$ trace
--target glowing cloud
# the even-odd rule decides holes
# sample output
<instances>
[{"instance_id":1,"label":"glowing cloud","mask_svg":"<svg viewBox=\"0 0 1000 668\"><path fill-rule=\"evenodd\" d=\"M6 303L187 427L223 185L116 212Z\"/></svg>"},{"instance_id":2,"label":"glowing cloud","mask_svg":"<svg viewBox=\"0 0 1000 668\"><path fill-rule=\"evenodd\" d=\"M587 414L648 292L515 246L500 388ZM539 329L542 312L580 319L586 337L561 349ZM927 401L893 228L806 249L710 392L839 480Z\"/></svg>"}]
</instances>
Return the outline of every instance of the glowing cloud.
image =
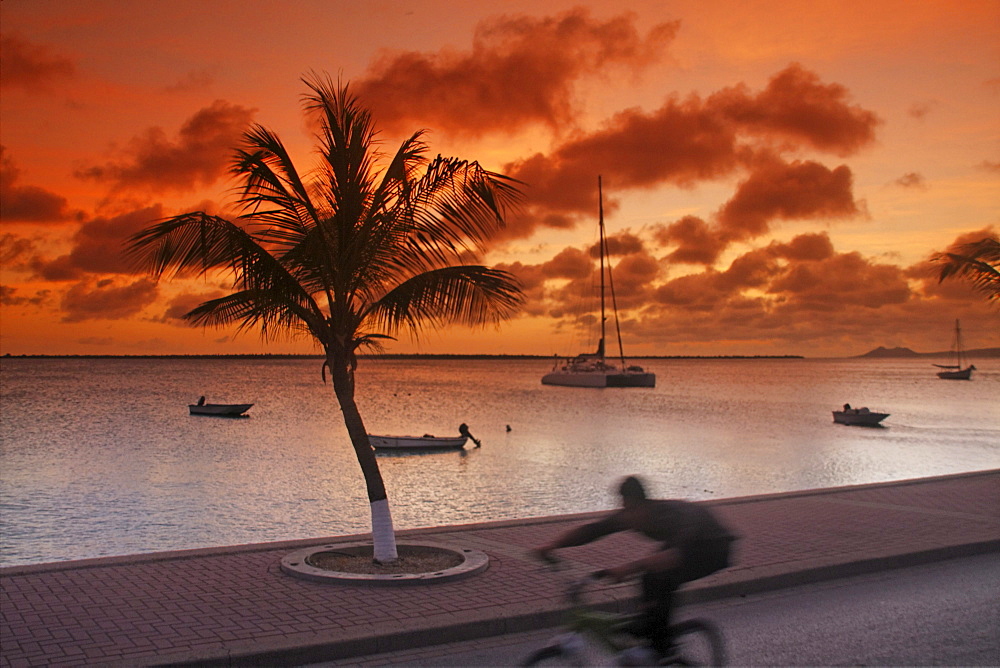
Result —
<instances>
[{"instance_id":1,"label":"glowing cloud","mask_svg":"<svg viewBox=\"0 0 1000 668\"><path fill-rule=\"evenodd\" d=\"M504 171L529 184L530 207L525 215L514 220L507 234L512 237L529 236L537 226L570 227L578 214L595 211L594 165L600 165L603 176L617 189L649 189L666 183L687 188L701 182L721 179L745 168L752 174L718 216L729 240L764 233L768 218L847 216L858 212L850 192L852 177L846 165L829 171L817 162L782 163L780 155L814 148L843 156L871 143L880 120L873 113L849 104L847 89L837 84L822 84L815 74L793 65L774 76L764 90L755 96L744 86L731 87L707 98L670 96L660 108L650 113L631 108L615 115L598 131L573 137L546 155L539 153L507 165ZM691 236L705 233L691 220L667 233L686 243L678 256L686 261L709 261L718 254L703 242L696 251ZM605 207L612 212L618 203L609 197Z\"/></svg>"},{"instance_id":2,"label":"glowing cloud","mask_svg":"<svg viewBox=\"0 0 1000 668\"><path fill-rule=\"evenodd\" d=\"M17 185L21 172L14 164L12 159L7 155L4 147L0 145L0 215L4 222L56 223L68 220L71 216L67 208L67 202L65 198L39 187L30 185Z\"/></svg>"},{"instance_id":3,"label":"glowing cloud","mask_svg":"<svg viewBox=\"0 0 1000 668\"><path fill-rule=\"evenodd\" d=\"M233 151L242 133L250 124L255 110L246 108L220 100L196 113L182 125L176 140L169 139L161 128L150 128L144 135L132 139L117 160L78 170L77 176L109 184L114 189L139 189L157 193L191 191L198 187L212 185L226 172Z\"/></svg>"},{"instance_id":4,"label":"glowing cloud","mask_svg":"<svg viewBox=\"0 0 1000 668\"><path fill-rule=\"evenodd\" d=\"M144 278L129 284L121 285L114 279L103 279L78 283L68 290L63 297L61 305L64 322L78 322L94 319L123 320L136 315L156 300L158 292L156 283L150 279Z\"/></svg>"},{"instance_id":5,"label":"glowing cloud","mask_svg":"<svg viewBox=\"0 0 1000 668\"><path fill-rule=\"evenodd\" d=\"M586 9L578 8L553 17L506 16L483 21L475 31L471 52L444 50L434 53L383 53L357 85L358 94L374 109L376 118L388 128L405 130L414 123L459 134L478 135L488 132L515 130L527 124L540 123L556 128L575 121L573 85L581 76L602 73L610 66L620 66L637 71L656 60L675 37L680 22L662 23L641 37L634 25L635 18L628 14L601 21L592 18Z\"/></svg>"},{"instance_id":6,"label":"glowing cloud","mask_svg":"<svg viewBox=\"0 0 1000 668\"><path fill-rule=\"evenodd\" d=\"M0 38L0 54L2 54L3 66L0 70L0 88L5 89L19 88L27 92L36 93L47 91L52 83L73 77L77 70L72 61L62 56L52 54L48 47L30 42L18 36L5 35Z\"/></svg>"}]
</instances>

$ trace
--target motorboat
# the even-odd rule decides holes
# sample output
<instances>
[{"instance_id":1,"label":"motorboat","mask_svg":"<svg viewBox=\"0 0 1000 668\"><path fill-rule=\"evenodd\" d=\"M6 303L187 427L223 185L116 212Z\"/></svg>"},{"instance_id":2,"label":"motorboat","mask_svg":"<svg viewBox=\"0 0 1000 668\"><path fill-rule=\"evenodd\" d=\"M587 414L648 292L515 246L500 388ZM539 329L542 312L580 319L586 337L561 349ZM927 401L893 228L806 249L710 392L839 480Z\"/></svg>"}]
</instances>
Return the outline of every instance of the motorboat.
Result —
<instances>
[{"instance_id":1,"label":"motorboat","mask_svg":"<svg viewBox=\"0 0 1000 668\"><path fill-rule=\"evenodd\" d=\"M421 436L402 436L369 434L370 444L377 450L445 450L463 448L468 440L472 440L478 448L482 443L470 433L467 424L463 423L459 427L459 435L440 437L428 434Z\"/></svg>"},{"instance_id":2,"label":"motorboat","mask_svg":"<svg viewBox=\"0 0 1000 668\"><path fill-rule=\"evenodd\" d=\"M402 436L369 434L369 439L373 448L377 450L447 450L463 448L469 438L465 436L438 437L433 435L415 436Z\"/></svg>"},{"instance_id":3,"label":"motorboat","mask_svg":"<svg viewBox=\"0 0 1000 668\"><path fill-rule=\"evenodd\" d=\"M205 397L201 397L196 404L189 404L189 415L232 417L240 417L255 404L218 404L205 402Z\"/></svg>"},{"instance_id":4,"label":"motorboat","mask_svg":"<svg viewBox=\"0 0 1000 668\"><path fill-rule=\"evenodd\" d=\"M833 419L835 423L856 426L882 426L880 423L891 414L872 411L868 407L855 408L845 405L843 409L838 411L833 411Z\"/></svg>"},{"instance_id":5,"label":"motorboat","mask_svg":"<svg viewBox=\"0 0 1000 668\"><path fill-rule=\"evenodd\" d=\"M955 325L955 333L953 346L953 350L955 357L955 363L950 365L943 365L937 364L933 365L943 370L937 372L937 376L942 379L963 380L970 380L972 372L977 368L971 364L965 365L968 361L964 356L961 335L960 322L956 318Z\"/></svg>"},{"instance_id":6,"label":"motorboat","mask_svg":"<svg viewBox=\"0 0 1000 668\"><path fill-rule=\"evenodd\" d=\"M626 362L622 346L619 323L610 264L604 260L608 254L603 213L603 198L600 176L598 180L599 194L600 299L600 338L596 353L587 353L566 359L557 359L551 371L542 377L541 383L548 385L603 388L608 387L655 387L656 378L654 373L645 371L642 367ZM612 305L618 337L619 355L618 359L608 358L605 354L606 297L605 282L606 276L611 289Z\"/></svg>"}]
</instances>

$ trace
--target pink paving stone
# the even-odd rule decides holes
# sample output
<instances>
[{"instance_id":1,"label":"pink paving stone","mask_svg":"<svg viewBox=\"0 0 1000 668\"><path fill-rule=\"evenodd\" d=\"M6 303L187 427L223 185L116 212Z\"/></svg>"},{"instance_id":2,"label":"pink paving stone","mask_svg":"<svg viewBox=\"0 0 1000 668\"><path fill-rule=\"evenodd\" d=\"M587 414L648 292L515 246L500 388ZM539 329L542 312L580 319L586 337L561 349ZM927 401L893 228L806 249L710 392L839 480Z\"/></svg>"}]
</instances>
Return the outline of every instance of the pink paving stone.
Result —
<instances>
[{"instance_id":1,"label":"pink paving stone","mask_svg":"<svg viewBox=\"0 0 1000 668\"><path fill-rule=\"evenodd\" d=\"M106 559L86 569L69 563L33 568L0 570L4 648L0 665L80 663L82 648L139 664L180 651L214 652L224 648L252 654L256 646L278 637L315 643L316 633L358 635L379 624L401 629L433 619L445 625L470 618L503 616L507 611L555 609L562 604L561 587L527 555L529 549L594 516L588 515L399 532L409 540L462 545L487 552L491 568L471 578L429 586L383 587L310 583L288 577L277 566L282 556L309 543L245 546L178 554ZM790 573L834 557L846 564L877 556L989 541L1000 545L1000 471L899 484L870 486L711 503L743 538L738 544L738 564L704 582L744 586L760 572ZM564 553L579 568L594 568L621 561L650 548L642 538L618 536ZM632 590L624 585L618 591L627 598ZM53 641L41 644L32 641L40 636Z\"/></svg>"}]
</instances>

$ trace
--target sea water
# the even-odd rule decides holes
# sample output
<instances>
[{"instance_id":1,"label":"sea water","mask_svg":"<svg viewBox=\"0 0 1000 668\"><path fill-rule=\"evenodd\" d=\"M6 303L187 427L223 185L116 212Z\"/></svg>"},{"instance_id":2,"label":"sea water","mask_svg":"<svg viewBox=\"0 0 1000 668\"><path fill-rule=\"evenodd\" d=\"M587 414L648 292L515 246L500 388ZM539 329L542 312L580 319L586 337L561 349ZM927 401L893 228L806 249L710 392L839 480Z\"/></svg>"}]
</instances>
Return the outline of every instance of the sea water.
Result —
<instances>
[{"instance_id":1,"label":"sea water","mask_svg":"<svg viewBox=\"0 0 1000 668\"><path fill-rule=\"evenodd\" d=\"M613 507L615 481L625 474L641 474L657 497L710 499L914 478L1000 467L1000 362L985 359L971 382L942 381L927 360L695 359L641 361L658 376L656 388L593 389L542 386L539 379L552 366L544 359L362 359L358 374L357 399L369 433L455 435L464 421L483 446L455 452L378 454L397 529L581 512ZM196 358L42 359L3 358L0 371L0 566L114 555L362 533L371 528L364 483L330 384L323 383L320 359ZM846 402L892 414L880 429L834 425L831 412ZM203 394L216 403L255 403L245 420L189 416L187 406Z\"/></svg>"}]
</instances>

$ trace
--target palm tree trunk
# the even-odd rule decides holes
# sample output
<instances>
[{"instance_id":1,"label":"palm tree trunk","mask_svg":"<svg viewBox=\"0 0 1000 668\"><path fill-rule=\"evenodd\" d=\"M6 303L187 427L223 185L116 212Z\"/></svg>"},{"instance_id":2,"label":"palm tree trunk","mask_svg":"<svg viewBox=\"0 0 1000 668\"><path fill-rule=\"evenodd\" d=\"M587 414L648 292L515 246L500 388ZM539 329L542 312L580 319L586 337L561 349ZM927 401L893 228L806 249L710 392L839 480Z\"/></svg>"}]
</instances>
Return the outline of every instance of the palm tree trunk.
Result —
<instances>
[{"instance_id":1,"label":"palm tree trunk","mask_svg":"<svg viewBox=\"0 0 1000 668\"><path fill-rule=\"evenodd\" d=\"M365 480L371 510L374 557L375 561L381 563L391 563L398 559L395 537L387 495L378 464L354 396L354 380L345 357L334 353L327 356L336 396L342 411L343 417Z\"/></svg>"}]
</instances>

